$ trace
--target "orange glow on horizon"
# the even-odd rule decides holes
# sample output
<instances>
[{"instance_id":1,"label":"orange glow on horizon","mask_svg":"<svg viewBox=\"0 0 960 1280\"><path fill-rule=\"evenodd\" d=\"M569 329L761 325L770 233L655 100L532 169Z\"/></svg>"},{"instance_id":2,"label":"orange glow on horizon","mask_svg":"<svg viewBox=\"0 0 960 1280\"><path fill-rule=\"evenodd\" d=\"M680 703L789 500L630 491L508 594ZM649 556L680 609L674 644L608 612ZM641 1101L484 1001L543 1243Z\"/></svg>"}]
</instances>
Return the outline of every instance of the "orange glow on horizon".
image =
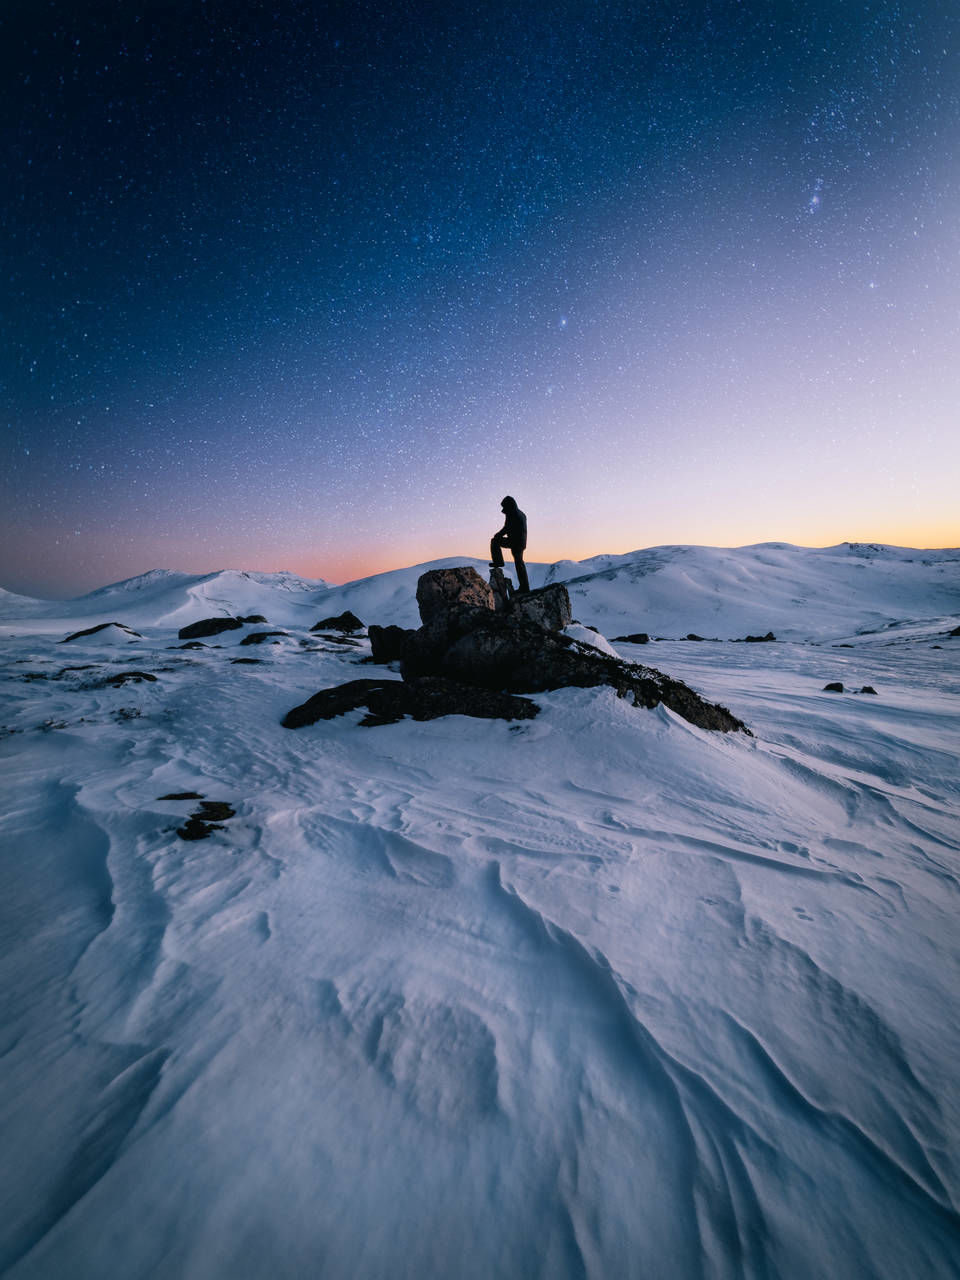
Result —
<instances>
[{"instance_id":1,"label":"orange glow on horizon","mask_svg":"<svg viewBox=\"0 0 960 1280\"><path fill-rule=\"evenodd\" d=\"M960 524L950 521L937 521L923 527L914 524L862 531L836 527L819 530L814 536L808 531L782 532L758 531L755 536L741 536L722 541L663 537L654 541L629 536L578 544L562 543L555 539L530 543L527 558L530 563L551 564L562 560L583 561L601 555L621 555L651 547L669 545L697 545L721 548L734 548L762 543L777 542L816 549L838 545L844 542L881 544L923 550L960 548ZM317 552L287 557L282 565L272 564L273 569L281 567L309 578L319 578L339 585L383 573L447 558L485 559L485 547L464 547L463 540L445 546L437 540L425 538L388 551L379 547L326 556Z\"/></svg>"}]
</instances>

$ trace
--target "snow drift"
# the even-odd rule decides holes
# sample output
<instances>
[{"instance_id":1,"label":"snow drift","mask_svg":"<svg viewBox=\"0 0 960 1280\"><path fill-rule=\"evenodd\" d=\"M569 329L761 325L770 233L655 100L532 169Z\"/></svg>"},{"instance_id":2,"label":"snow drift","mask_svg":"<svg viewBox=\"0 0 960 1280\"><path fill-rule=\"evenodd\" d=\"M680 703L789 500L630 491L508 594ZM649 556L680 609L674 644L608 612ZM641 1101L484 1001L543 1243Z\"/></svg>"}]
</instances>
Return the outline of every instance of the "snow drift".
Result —
<instances>
[{"instance_id":1,"label":"snow drift","mask_svg":"<svg viewBox=\"0 0 960 1280\"><path fill-rule=\"evenodd\" d=\"M357 712L288 732L282 715L321 688L391 671L362 661L370 648L310 634L312 622L350 607L366 622L404 621L398 580L386 575L343 588L271 584L268 575L165 576L96 601L4 609L0 638L0 1039L0 1272L14 1280L172 1275L192 1280L409 1277L954 1277L958 1274L960 985L960 647L955 560L893 552L753 550L715 554L715 582L738 578L740 596L721 612L732 635L781 631L776 614L849 645L654 642L638 655L744 718L757 736L707 733L665 710L634 708L608 688L536 693L537 718L513 723L455 717L359 729ZM701 588L710 558L696 549L632 579L625 562L566 576L582 624L620 617L615 630L719 634L693 607L724 595ZM247 627L182 652L175 632L204 613L263 614L285 635L243 648ZM143 633L119 645L66 634L109 620ZM206 839L183 839L191 813L216 815ZM823 692L826 681L877 688L876 698ZM153 682L106 682L130 670L153 674ZM677 596L650 588L673 574Z\"/></svg>"}]
</instances>

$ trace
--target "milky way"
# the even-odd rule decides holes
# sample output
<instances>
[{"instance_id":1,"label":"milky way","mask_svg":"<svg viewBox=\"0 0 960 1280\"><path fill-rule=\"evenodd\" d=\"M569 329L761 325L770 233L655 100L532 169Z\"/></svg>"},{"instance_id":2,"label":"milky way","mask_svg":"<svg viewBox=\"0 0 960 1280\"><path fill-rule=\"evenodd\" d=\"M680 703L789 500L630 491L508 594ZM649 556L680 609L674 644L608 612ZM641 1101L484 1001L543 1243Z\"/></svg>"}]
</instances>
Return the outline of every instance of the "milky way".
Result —
<instances>
[{"instance_id":1,"label":"milky way","mask_svg":"<svg viewBox=\"0 0 960 1280\"><path fill-rule=\"evenodd\" d=\"M512 3L39 4L4 5L0 209L3 252L0 584L17 591L71 593L156 566L190 569L283 567L334 580L448 554L482 555L508 491L529 514L531 560L576 557L664 542L833 541L851 537L938 546L960 543L955 495L959 471L960 11L951 3Z\"/></svg>"}]
</instances>

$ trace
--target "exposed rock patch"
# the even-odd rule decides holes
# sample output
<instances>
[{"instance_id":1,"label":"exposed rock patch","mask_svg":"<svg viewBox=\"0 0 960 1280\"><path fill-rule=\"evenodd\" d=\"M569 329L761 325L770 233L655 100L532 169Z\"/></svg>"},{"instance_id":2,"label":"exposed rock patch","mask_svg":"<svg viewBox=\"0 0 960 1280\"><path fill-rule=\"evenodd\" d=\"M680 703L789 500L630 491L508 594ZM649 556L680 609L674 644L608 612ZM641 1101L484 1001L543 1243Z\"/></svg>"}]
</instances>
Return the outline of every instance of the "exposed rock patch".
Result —
<instances>
[{"instance_id":1,"label":"exposed rock patch","mask_svg":"<svg viewBox=\"0 0 960 1280\"><path fill-rule=\"evenodd\" d=\"M90 636L102 632L108 628L115 628L124 633L129 637L142 638L142 635L124 624L117 622L106 622L87 629L72 633L59 643L67 643L83 637Z\"/></svg>"},{"instance_id":2,"label":"exposed rock patch","mask_svg":"<svg viewBox=\"0 0 960 1280\"><path fill-rule=\"evenodd\" d=\"M650 638L648 633L641 632L612 638L614 643L646 644L650 642Z\"/></svg>"},{"instance_id":3,"label":"exposed rock patch","mask_svg":"<svg viewBox=\"0 0 960 1280\"><path fill-rule=\"evenodd\" d=\"M367 715L359 722L365 726L394 723L408 715L420 722L448 715L458 714L481 718L532 719L540 710L532 701L502 692L474 687L439 677L424 677L407 680L384 680L362 679L321 691L304 703L290 711L282 722L284 727L293 729L338 716L361 707L367 707Z\"/></svg>"},{"instance_id":4,"label":"exposed rock patch","mask_svg":"<svg viewBox=\"0 0 960 1280\"><path fill-rule=\"evenodd\" d=\"M215 830L221 830L223 821L235 816L235 810L225 802L203 800L195 812L190 815L182 827L177 829L177 835L186 840L191 841L206 838Z\"/></svg>"},{"instance_id":5,"label":"exposed rock patch","mask_svg":"<svg viewBox=\"0 0 960 1280\"><path fill-rule=\"evenodd\" d=\"M244 624L240 618L220 616L201 620L182 628L178 632L178 638L184 640L195 639L219 634L229 630L240 629Z\"/></svg>"},{"instance_id":6,"label":"exposed rock patch","mask_svg":"<svg viewBox=\"0 0 960 1280\"><path fill-rule=\"evenodd\" d=\"M248 633L240 642L240 646L256 645L261 644L272 637L286 637L290 634L282 631L261 631Z\"/></svg>"},{"instance_id":7,"label":"exposed rock patch","mask_svg":"<svg viewBox=\"0 0 960 1280\"><path fill-rule=\"evenodd\" d=\"M368 635L371 645L373 662L383 664L402 659L407 638L415 633L411 630L405 629L395 625L389 625L383 628L372 623L368 629Z\"/></svg>"},{"instance_id":8,"label":"exposed rock patch","mask_svg":"<svg viewBox=\"0 0 960 1280\"><path fill-rule=\"evenodd\" d=\"M260 614L255 614L242 617L238 617L238 619L241 623L250 625L255 624L267 624L267 618Z\"/></svg>"},{"instance_id":9,"label":"exposed rock patch","mask_svg":"<svg viewBox=\"0 0 960 1280\"><path fill-rule=\"evenodd\" d=\"M324 633L316 633L316 639L323 640L340 647L358 647L362 644L361 640L353 638L343 633L338 634ZM306 642L302 642L303 646L307 647Z\"/></svg>"},{"instance_id":10,"label":"exposed rock patch","mask_svg":"<svg viewBox=\"0 0 960 1280\"><path fill-rule=\"evenodd\" d=\"M844 686L842 682L830 682L823 687L823 691L840 692L840 693L844 692Z\"/></svg>"},{"instance_id":11,"label":"exposed rock patch","mask_svg":"<svg viewBox=\"0 0 960 1280\"><path fill-rule=\"evenodd\" d=\"M348 610L338 615L329 617L319 621L311 628L311 632L326 631L356 632L363 629L365 624L353 613Z\"/></svg>"},{"instance_id":12,"label":"exposed rock patch","mask_svg":"<svg viewBox=\"0 0 960 1280\"><path fill-rule=\"evenodd\" d=\"M744 642L749 643L757 643L776 642L775 634L770 630L764 635L748 635L744 638Z\"/></svg>"},{"instance_id":13,"label":"exposed rock patch","mask_svg":"<svg viewBox=\"0 0 960 1280\"><path fill-rule=\"evenodd\" d=\"M118 687L129 682L137 683L144 682L157 682L157 677L153 674L141 671L128 671L110 675L99 682L101 687L109 686Z\"/></svg>"}]
</instances>

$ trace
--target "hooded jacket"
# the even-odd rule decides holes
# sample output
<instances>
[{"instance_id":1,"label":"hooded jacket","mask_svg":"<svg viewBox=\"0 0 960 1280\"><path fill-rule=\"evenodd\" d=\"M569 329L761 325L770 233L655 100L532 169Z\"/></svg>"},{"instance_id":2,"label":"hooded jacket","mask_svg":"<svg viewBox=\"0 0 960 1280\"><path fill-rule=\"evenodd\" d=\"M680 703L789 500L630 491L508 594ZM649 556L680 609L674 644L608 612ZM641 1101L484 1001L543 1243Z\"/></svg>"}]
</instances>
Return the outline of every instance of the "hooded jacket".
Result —
<instances>
[{"instance_id":1,"label":"hooded jacket","mask_svg":"<svg viewBox=\"0 0 960 1280\"><path fill-rule=\"evenodd\" d=\"M521 551L525 549L527 541L527 523L525 514L519 509L515 499L508 495L502 500L501 507L505 516L505 523L501 533L506 535L511 549Z\"/></svg>"}]
</instances>

